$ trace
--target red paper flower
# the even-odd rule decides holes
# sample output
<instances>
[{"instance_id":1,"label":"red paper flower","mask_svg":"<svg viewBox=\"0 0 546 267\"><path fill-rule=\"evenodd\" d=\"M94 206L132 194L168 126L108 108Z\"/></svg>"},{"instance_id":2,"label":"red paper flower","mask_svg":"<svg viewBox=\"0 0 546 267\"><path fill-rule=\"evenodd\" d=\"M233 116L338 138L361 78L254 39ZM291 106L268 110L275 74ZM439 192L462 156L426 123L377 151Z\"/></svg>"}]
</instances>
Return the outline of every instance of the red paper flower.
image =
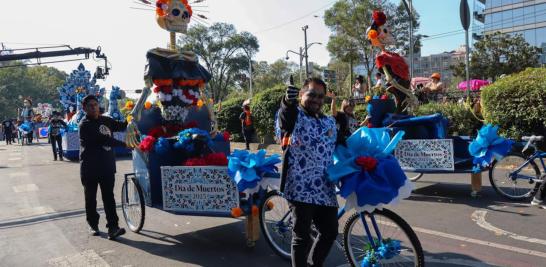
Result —
<instances>
[{"instance_id":1,"label":"red paper flower","mask_svg":"<svg viewBox=\"0 0 546 267\"><path fill-rule=\"evenodd\" d=\"M388 100L388 95L383 95L379 98L382 100Z\"/></svg>"},{"instance_id":2,"label":"red paper flower","mask_svg":"<svg viewBox=\"0 0 546 267\"><path fill-rule=\"evenodd\" d=\"M157 139L152 136L148 136L142 140L139 146L139 149L145 152L151 152Z\"/></svg>"},{"instance_id":3,"label":"red paper flower","mask_svg":"<svg viewBox=\"0 0 546 267\"><path fill-rule=\"evenodd\" d=\"M223 135L224 141L229 142L230 140L230 133L228 131L224 131Z\"/></svg>"},{"instance_id":4,"label":"red paper flower","mask_svg":"<svg viewBox=\"0 0 546 267\"><path fill-rule=\"evenodd\" d=\"M206 156L205 159L207 165L218 166L227 166L228 164L228 160L225 154L220 152L218 153L212 153Z\"/></svg>"},{"instance_id":5,"label":"red paper flower","mask_svg":"<svg viewBox=\"0 0 546 267\"><path fill-rule=\"evenodd\" d=\"M165 87L161 87L161 91L166 94L172 94L173 88L172 86L163 86Z\"/></svg>"},{"instance_id":6,"label":"red paper flower","mask_svg":"<svg viewBox=\"0 0 546 267\"><path fill-rule=\"evenodd\" d=\"M372 17L374 21L377 26L381 26L385 24L387 19L386 14L381 11L376 11L378 10L374 11Z\"/></svg>"},{"instance_id":7,"label":"red paper flower","mask_svg":"<svg viewBox=\"0 0 546 267\"><path fill-rule=\"evenodd\" d=\"M364 171L373 171L376 167L378 162L375 158L371 157L358 157L355 161L356 164L360 166L361 166Z\"/></svg>"}]
</instances>

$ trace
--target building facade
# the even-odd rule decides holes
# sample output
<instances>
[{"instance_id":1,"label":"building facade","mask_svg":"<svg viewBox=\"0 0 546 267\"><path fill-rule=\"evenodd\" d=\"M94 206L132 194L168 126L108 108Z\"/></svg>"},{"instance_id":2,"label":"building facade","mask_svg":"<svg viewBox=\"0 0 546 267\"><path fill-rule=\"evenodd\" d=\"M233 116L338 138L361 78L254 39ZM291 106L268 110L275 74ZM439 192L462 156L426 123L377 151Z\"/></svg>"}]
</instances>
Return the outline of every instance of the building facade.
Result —
<instances>
[{"instance_id":1,"label":"building facade","mask_svg":"<svg viewBox=\"0 0 546 267\"><path fill-rule=\"evenodd\" d=\"M541 48L546 46L546 0L477 0L474 15L475 22L479 23L478 31L474 31L474 38L478 40L481 36L498 32L514 35L521 34L529 44ZM546 51L544 51L540 58L542 64L546 64Z\"/></svg>"},{"instance_id":2,"label":"building facade","mask_svg":"<svg viewBox=\"0 0 546 267\"><path fill-rule=\"evenodd\" d=\"M428 56L424 56L416 55L414 59L414 77L429 77L436 72L441 74L443 83L449 83L453 78L453 73L450 68L450 66L455 65L465 60L466 46L462 45L457 49L453 51L440 53L441 54L433 54Z\"/></svg>"}]
</instances>

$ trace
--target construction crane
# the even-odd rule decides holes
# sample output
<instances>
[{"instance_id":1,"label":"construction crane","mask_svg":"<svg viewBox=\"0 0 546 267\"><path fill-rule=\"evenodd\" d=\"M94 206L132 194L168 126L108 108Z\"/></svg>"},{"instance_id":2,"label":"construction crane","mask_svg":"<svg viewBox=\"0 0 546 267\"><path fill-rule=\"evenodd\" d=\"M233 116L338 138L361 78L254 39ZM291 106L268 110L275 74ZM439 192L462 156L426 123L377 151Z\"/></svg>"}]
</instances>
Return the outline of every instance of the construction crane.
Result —
<instances>
[{"instance_id":1,"label":"construction crane","mask_svg":"<svg viewBox=\"0 0 546 267\"><path fill-rule=\"evenodd\" d=\"M0 65L0 68L15 67L33 65L38 65L52 63L85 60L89 59L91 54L95 58L104 60L104 67L97 67L94 77L97 79L104 79L109 73L110 68L109 67L107 58L105 54L101 52L101 48L100 46L95 49L82 47L72 48L66 44L61 46L54 46L18 49L9 49L3 48L0 52L0 62L19 61L24 61L20 64L10 65ZM75 56L83 55L84 58L43 62L40 59L47 58L70 56ZM25 63L25 60L30 60L32 59L36 59L37 63Z\"/></svg>"}]
</instances>

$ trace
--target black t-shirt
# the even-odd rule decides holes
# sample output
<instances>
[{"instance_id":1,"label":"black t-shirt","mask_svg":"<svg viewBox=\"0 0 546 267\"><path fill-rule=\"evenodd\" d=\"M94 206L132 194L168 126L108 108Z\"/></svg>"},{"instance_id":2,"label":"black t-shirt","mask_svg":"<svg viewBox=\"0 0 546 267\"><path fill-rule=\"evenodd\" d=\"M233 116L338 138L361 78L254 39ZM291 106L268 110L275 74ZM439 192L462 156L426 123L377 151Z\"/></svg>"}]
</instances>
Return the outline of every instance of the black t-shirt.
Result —
<instances>
[{"instance_id":1,"label":"black t-shirt","mask_svg":"<svg viewBox=\"0 0 546 267\"><path fill-rule=\"evenodd\" d=\"M86 117L81 121L79 126L80 144L81 175L93 175L110 174L116 172L115 159L114 152L112 147L117 146L127 146L124 142L117 140L112 136L114 132L124 131L127 126L127 122L119 122L109 117L99 116L99 119L93 119Z\"/></svg>"},{"instance_id":2,"label":"black t-shirt","mask_svg":"<svg viewBox=\"0 0 546 267\"><path fill-rule=\"evenodd\" d=\"M248 126L246 122L247 116L247 115L244 111L240 114L239 119L243 121L242 124L244 129L253 129L253 122L252 115L250 115L250 123Z\"/></svg>"},{"instance_id":3,"label":"black t-shirt","mask_svg":"<svg viewBox=\"0 0 546 267\"><path fill-rule=\"evenodd\" d=\"M338 129L338 138L337 140L338 144L345 144L345 140L358 128L358 121L352 116L348 115L343 112L337 112L337 115L335 116L336 122Z\"/></svg>"},{"instance_id":4,"label":"black t-shirt","mask_svg":"<svg viewBox=\"0 0 546 267\"><path fill-rule=\"evenodd\" d=\"M50 130L49 134L52 136L56 136L60 135L61 129L67 127L67 125L63 120L57 119L53 119L49 121L50 126Z\"/></svg>"},{"instance_id":5,"label":"black t-shirt","mask_svg":"<svg viewBox=\"0 0 546 267\"><path fill-rule=\"evenodd\" d=\"M12 130L13 124L11 121L5 120L7 121L3 121L2 124L2 126L4 130L5 131Z\"/></svg>"}]
</instances>

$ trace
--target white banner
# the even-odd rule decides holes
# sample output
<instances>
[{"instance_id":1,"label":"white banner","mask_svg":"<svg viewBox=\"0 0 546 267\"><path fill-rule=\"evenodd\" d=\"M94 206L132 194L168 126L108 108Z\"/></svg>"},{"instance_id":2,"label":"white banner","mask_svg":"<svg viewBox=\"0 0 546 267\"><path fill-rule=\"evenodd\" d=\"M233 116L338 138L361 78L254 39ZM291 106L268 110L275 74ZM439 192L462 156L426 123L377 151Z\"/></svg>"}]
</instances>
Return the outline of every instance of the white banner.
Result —
<instances>
[{"instance_id":1,"label":"white banner","mask_svg":"<svg viewBox=\"0 0 546 267\"><path fill-rule=\"evenodd\" d=\"M424 139L420 140L401 140L395 152L395 156L398 160L403 170L408 171L454 171L453 140L451 139Z\"/></svg>"},{"instance_id":2,"label":"white banner","mask_svg":"<svg viewBox=\"0 0 546 267\"><path fill-rule=\"evenodd\" d=\"M236 185L227 173L227 167L211 167L207 166L203 167L176 167L166 166L161 168L161 173L163 193L163 210L172 211L202 214L213 213L230 213L231 209L239 206L239 194Z\"/></svg>"}]
</instances>

